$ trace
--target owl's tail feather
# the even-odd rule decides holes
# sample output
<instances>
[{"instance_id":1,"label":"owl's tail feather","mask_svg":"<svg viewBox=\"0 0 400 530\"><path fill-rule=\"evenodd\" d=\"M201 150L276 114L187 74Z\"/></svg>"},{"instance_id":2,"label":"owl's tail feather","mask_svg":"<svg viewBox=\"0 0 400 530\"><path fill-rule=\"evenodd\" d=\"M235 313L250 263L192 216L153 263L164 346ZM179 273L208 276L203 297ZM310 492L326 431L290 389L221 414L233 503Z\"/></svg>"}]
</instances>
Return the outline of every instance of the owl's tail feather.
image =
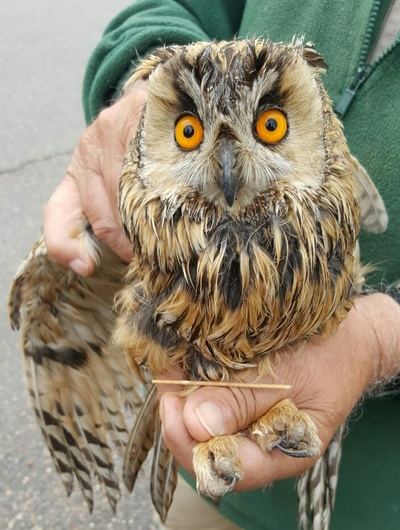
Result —
<instances>
[{"instance_id":1,"label":"owl's tail feather","mask_svg":"<svg viewBox=\"0 0 400 530\"><path fill-rule=\"evenodd\" d=\"M128 491L132 491L136 481L139 472L154 442L156 423L159 422L158 407L158 399L156 386L152 385L149 392L137 417L131 433L130 433L123 464L123 480Z\"/></svg>"},{"instance_id":2,"label":"owl's tail feather","mask_svg":"<svg viewBox=\"0 0 400 530\"><path fill-rule=\"evenodd\" d=\"M345 428L343 424L336 432L323 456L315 463L313 467L300 478L297 485L297 490L299 501L299 523L301 530L329 530L331 515L334 507L340 461L342 452L342 440Z\"/></svg>"},{"instance_id":3,"label":"owl's tail feather","mask_svg":"<svg viewBox=\"0 0 400 530\"><path fill-rule=\"evenodd\" d=\"M139 472L150 450L154 446L150 483L150 490L153 505L163 523L165 522L169 511L177 481L177 464L172 454L166 446L161 433L161 423L158 408L158 399L156 386L152 385L140 411L129 437L123 465L123 480L128 490L132 491Z\"/></svg>"},{"instance_id":4,"label":"owl's tail feather","mask_svg":"<svg viewBox=\"0 0 400 530\"><path fill-rule=\"evenodd\" d=\"M152 501L153 505L160 517L162 523L165 523L173 497L177 482L177 463L173 455L166 446L161 433L161 423L159 419L157 421L154 448L154 452L151 473L151 479L150 488Z\"/></svg>"}]
</instances>

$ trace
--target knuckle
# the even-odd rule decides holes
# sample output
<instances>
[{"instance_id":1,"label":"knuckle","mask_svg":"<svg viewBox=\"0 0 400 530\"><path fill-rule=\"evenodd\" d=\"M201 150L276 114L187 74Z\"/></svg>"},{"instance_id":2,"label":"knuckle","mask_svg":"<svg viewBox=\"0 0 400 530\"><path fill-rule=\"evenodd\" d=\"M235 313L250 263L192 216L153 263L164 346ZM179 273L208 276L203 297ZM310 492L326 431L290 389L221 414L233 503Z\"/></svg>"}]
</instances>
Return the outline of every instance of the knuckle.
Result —
<instances>
[{"instance_id":1,"label":"knuckle","mask_svg":"<svg viewBox=\"0 0 400 530\"><path fill-rule=\"evenodd\" d=\"M228 413L230 417L229 423L231 423L231 429L235 430L239 429L240 430L247 428L256 418L255 414L256 408L254 392L250 389L232 388L228 388L226 397Z\"/></svg>"},{"instance_id":2,"label":"knuckle","mask_svg":"<svg viewBox=\"0 0 400 530\"><path fill-rule=\"evenodd\" d=\"M58 262L62 262L66 261L63 259L64 243L66 242L60 240L52 231L51 227L44 230L44 238L46 245L48 254Z\"/></svg>"},{"instance_id":3,"label":"knuckle","mask_svg":"<svg viewBox=\"0 0 400 530\"><path fill-rule=\"evenodd\" d=\"M87 127L81 136L77 146L74 151L70 167L72 171L76 164L85 165L82 163L86 158L89 153L93 153L94 149L97 144L96 134L92 124L91 126Z\"/></svg>"},{"instance_id":4,"label":"knuckle","mask_svg":"<svg viewBox=\"0 0 400 530\"><path fill-rule=\"evenodd\" d=\"M172 452L176 451L176 449L179 444L179 439L177 438L175 430L170 427L169 425L165 426L162 422L162 435L165 443L169 450L173 451Z\"/></svg>"},{"instance_id":5,"label":"knuckle","mask_svg":"<svg viewBox=\"0 0 400 530\"><path fill-rule=\"evenodd\" d=\"M73 155L73 159L78 158L82 155L82 151L84 151L85 146L93 144L93 127L92 125L85 129L80 138L78 144L75 149Z\"/></svg>"},{"instance_id":6,"label":"knuckle","mask_svg":"<svg viewBox=\"0 0 400 530\"><path fill-rule=\"evenodd\" d=\"M96 130L97 129L106 130L110 128L110 127L114 127L115 115L115 110L114 106L110 106L112 107L105 108L100 112L96 119L93 123L91 127Z\"/></svg>"},{"instance_id":7,"label":"knuckle","mask_svg":"<svg viewBox=\"0 0 400 530\"><path fill-rule=\"evenodd\" d=\"M52 236L51 232L46 231L44 237L47 249L49 254L54 257L58 254L59 246L57 243L57 239L52 237Z\"/></svg>"},{"instance_id":8,"label":"knuckle","mask_svg":"<svg viewBox=\"0 0 400 530\"><path fill-rule=\"evenodd\" d=\"M95 234L99 239L104 240L116 239L116 226L113 220L106 218L97 220L92 223L92 228Z\"/></svg>"}]
</instances>

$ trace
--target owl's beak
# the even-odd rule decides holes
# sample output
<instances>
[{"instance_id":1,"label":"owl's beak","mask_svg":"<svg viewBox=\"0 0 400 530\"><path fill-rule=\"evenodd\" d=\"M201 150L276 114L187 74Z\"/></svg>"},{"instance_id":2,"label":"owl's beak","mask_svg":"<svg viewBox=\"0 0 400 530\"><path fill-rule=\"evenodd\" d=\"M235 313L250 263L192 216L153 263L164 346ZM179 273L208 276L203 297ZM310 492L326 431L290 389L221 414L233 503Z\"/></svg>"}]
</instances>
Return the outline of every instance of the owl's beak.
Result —
<instances>
[{"instance_id":1,"label":"owl's beak","mask_svg":"<svg viewBox=\"0 0 400 530\"><path fill-rule=\"evenodd\" d=\"M217 181L218 184L223 193L227 203L231 207L233 204L240 186L240 180L235 171L235 158L232 143L228 138L221 138L219 144L218 159L222 170Z\"/></svg>"}]
</instances>

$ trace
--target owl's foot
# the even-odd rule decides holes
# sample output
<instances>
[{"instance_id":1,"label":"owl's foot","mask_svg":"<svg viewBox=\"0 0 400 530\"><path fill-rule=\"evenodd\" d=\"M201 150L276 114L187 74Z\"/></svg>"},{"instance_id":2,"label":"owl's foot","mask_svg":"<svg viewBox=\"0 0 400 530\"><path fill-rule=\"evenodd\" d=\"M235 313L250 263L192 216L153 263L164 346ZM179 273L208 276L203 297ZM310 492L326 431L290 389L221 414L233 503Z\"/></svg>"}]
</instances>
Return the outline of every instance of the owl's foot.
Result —
<instances>
[{"instance_id":1,"label":"owl's foot","mask_svg":"<svg viewBox=\"0 0 400 530\"><path fill-rule=\"evenodd\" d=\"M233 435L229 436L218 436L213 438L208 441L197 444L193 450L193 465L196 475L198 492L204 494L212 498L216 499L233 490L236 484L241 478L242 474L242 470L237 451L238 435Z\"/></svg>"},{"instance_id":2,"label":"owl's foot","mask_svg":"<svg viewBox=\"0 0 400 530\"><path fill-rule=\"evenodd\" d=\"M255 422L242 434L256 442L263 451L270 451L276 447L289 456L300 458L309 457L315 457L320 454L321 444L315 425L309 416L298 409L288 398L277 403L263 416ZM193 465L197 481L197 488L200 493L216 499L233 490L238 481L243 477L242 467L238 457L238 442L241 435L228 435L215 437L205 442L197 444L193 450Z\"/></svg>"},{"instance_id":3,"label":"owl's foot","mask_svg":"<svg viewBox=\"0 0 400 530\"><path fill-rule=\"evenodd\" d=\"M278 448L284 453L290 456L299 458L310 457L314 457L320 455L321 442L318 436L316 427L310 417L305 413L299 410L288 398L279 402L275 405L263 416L251 425L246 432L246 435L257 443L263 451L269 451L274 448Z\"/></svg>"}]
</instances>

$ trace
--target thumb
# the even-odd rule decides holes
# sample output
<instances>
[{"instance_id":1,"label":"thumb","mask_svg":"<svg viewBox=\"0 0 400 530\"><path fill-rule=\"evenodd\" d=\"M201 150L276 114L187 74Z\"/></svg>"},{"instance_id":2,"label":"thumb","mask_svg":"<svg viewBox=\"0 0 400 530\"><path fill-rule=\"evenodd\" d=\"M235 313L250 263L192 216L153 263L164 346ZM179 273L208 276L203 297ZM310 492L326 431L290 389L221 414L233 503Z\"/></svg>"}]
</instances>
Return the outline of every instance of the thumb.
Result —
<instances>
[{"instance_id":1,"label":"thumb","mask_svg":"<svg viewBox=\"0 0 400 530\"><path fill-rule=\"evenodd\" d=\"M184 405L183 414L185 426L192 437L198 441L205 441L214 436L225 434L233 434L246 428L279 401L287 396L285 390L274 390L243 388L213 388L207 387L198 390L189 395Z\"/></svg>"},{"instance_id":2,"label":"thumb","mask_svg":"<svg viewBox=\"0 0 400 530\"><path fill-rule=\"evenodd\" d=\"M69 267L82 276L89 276L94 270L95 264L93 260L79 238L80 230L84 217L81 206L81 201L79 191L75 180L68 174L58 186L49 200L45 208L44 217L44 237L50 256L65 267Z\"/></svg>"}]
</instances>

